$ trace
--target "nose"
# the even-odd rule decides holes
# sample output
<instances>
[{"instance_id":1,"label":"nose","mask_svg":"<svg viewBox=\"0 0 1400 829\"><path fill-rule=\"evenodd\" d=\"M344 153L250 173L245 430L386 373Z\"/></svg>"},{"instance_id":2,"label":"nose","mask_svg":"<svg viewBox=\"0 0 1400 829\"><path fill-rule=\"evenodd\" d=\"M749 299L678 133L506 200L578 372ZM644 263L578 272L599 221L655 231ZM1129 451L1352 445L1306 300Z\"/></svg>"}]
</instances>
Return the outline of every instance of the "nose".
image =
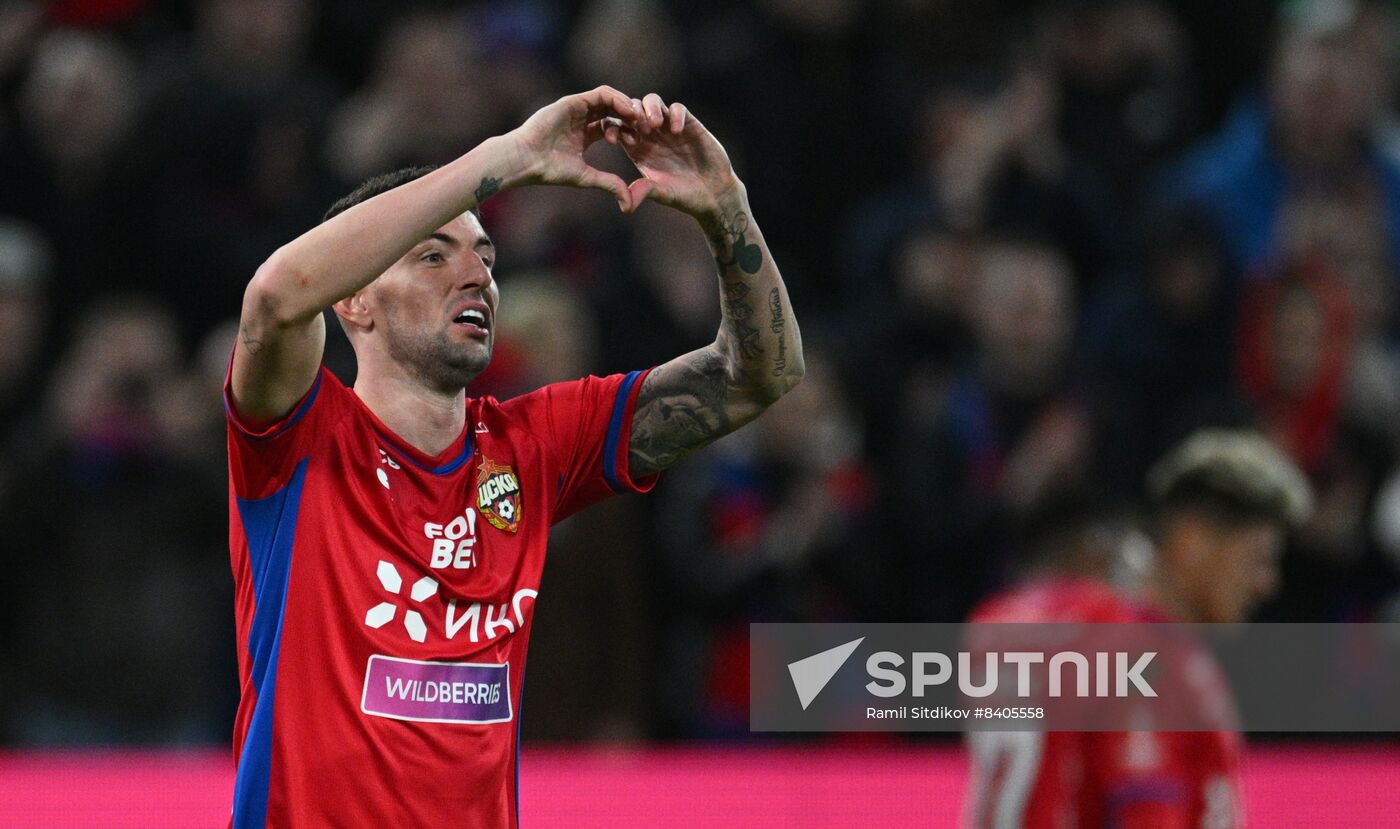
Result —
<instances>
[{"instance_id":1,"label":"nose","mask_svg":"<svg viewBox=\"0 0 1400 829\"><path fill-rule=\"evenodd\" d=\"M456 275L458 282L458 290L466 290L474 288L485 294L492 285L494 280L490 270L486 265L481 256L473 252L461 258L463 264Z\"/></svg>"}]
</instances>

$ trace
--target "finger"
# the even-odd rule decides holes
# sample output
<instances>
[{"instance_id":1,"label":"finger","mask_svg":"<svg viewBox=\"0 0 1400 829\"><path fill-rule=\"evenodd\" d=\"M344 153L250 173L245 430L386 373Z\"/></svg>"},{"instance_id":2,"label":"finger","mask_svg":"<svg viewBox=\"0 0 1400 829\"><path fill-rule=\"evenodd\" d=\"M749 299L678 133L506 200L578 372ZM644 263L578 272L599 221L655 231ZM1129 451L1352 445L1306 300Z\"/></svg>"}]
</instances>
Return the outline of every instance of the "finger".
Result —
<instances>
[{"instance_id":1,"label":"finger","mask_svg":"<svg viewBox=\"0 0 1400 829\"><path fill-rule=\"evenodd\" d=\"M621 211L625 213L632 212L634 203L627 185L621 178L614 174L604 172L588 165L580 176L580 184L585 187L603 190L610 193L617 199Z\"/></svg>"},{"instance_id":2,"label":"finger","mask_svg":"<svg viewBox=\"0 0 1400 829\"><path fill-rule=\"evenodd\" d=\"M669 108L669 125L670 131L674 134L678 134L683 131L689 117L689 113L686 107L682 104L678 102L673 102Z\"/></svg>"},{"instance_id":3,"label":"finger","mask_svg":"<svg viewBox=\"0 0 1400 829\"><path fill-rule=\"evenodd\" d=\"M647 178L643 177L632 181L629 185L630 196L634 210L642 204L646 199L652 195L655 190L655 182Z\"/></svg>"},{"instance_id":4,"label":"finger","mask_svg":"<svg viewBox=\"0 0 1400 829\"><path fill-rule=\"evenodd\" d=\"M653 128L659 127L665 122L666 116L665 105L658 93L647 93L642 102L647 125Z\"/></svg>"},{"instance_id":5,"label":"finger","mask_svg":"<svg viewBox=\"0 0 1400 829\"><path fill-rule=\"evenodd\" d=\"M585 146L590 146L598 141L606 139L605 130L605 123L602 119L588 123L585 127L584 133L585 139Z\"/></svg>"},{"instance_id":6,"label":"finger","mask_svg":"<svg viewBox=\"0 0 1400 829\"><path fill-rule=\"evenodd\" d=\"M606 117L590 123L585 130L589 146L601 138L610 144L617 145L620 140L619 136L620 130L624 127L624 123L619 117Z\"/></svg>"},{"instance_id":7,"label":"finger","mask_svg":"<svg viewBox=\"0 0 1400 829\"><path fill-rule=\"evenodd\" d=\"M640 99L631 99L639 114L632 125L635 129L639 129L645 133L650 131L650 119L646 114L644 102Z\"/></svg>"},{"instance_id":8,"label":"finger","mask_svg":"<svg viewBox=\"0 0 1400 829\"><path fill-rule=\"evenodd\" d=\"M603 85L587 92L580 93L579 97L587 107L590 120L612 115L631 121L641 120L645 117L640 102L607 85Z\"/></svg>"}]
</instances>

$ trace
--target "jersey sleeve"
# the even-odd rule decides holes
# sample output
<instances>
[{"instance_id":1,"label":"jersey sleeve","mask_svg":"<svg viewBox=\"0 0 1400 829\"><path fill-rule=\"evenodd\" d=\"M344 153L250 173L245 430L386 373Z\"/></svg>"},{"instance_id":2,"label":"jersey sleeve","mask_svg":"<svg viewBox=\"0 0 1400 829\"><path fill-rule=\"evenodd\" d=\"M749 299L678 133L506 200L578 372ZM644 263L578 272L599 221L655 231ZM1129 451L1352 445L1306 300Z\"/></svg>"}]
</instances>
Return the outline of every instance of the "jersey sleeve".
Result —
<instances>
[{"instance_id":1,"label":"jersey sleeve","mask_svg":"<svg viewBox=\"0 0 1400 829\"><path fill-rule=\"evenodd\" d=\"M238 414L231 390L231 361L225 377L223 392L227 426L230 480L235 496L245 500L256 500L277 491L289 481L298 463L311 454L319 440L324 440L337 396L344 388L325 366L321 366L310 389L285 416L269 424L254 427Z\"/></svg>"},{"instance_id":2,"label":"jersey sleeve","mask_svg":"<svg viewBox=\"0 0 1400 829\"><path fill-rule=\"evenodd\" d=\"M1089 759L1087 766L1098 778L1097 787L1102 793L1107 824L1128 829L1196 829L1201 802L1206 798L1202 786L1211 778L1214 762L1198 732L1145 732L1107 732L1088 735Z\"/></svg>"},{"instance_id":3,"label":"jersey sleeve","mask_svg":"<svg viewBox=\"0 0 1400 829\"><path fill-rule=\"evenodd\" d=\"M581 380L550 385L502 404L503 409L525 420L527 426L544 444L551 479L557 481L558 491L552 521L556 522L612 494L649 491L654 485L658 475L633 480L628 468L630 432L638 394L648 370L602 377L590 376Z\"/></svg>"}]
</instances>

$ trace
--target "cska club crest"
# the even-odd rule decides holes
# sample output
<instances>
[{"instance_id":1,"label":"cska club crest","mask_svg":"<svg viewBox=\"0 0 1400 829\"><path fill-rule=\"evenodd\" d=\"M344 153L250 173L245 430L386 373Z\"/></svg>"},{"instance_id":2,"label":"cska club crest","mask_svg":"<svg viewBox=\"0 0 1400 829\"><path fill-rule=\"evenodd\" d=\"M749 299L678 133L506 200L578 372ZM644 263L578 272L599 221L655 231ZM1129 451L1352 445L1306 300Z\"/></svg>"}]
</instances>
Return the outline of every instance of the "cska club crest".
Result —
<instances>
[{"instance_id":1,"label":"cska club crest","mask_svg":"<svg viewBox=\"0 0 1400 829\"><path fill-rule=\"evenodd\" d=\"M483 457L479 470L477 482L477 508L490 524L498 529L514 533L518 530L523 505L518 477L508 465L496 464Z\"/></svg>"}]
</instances>

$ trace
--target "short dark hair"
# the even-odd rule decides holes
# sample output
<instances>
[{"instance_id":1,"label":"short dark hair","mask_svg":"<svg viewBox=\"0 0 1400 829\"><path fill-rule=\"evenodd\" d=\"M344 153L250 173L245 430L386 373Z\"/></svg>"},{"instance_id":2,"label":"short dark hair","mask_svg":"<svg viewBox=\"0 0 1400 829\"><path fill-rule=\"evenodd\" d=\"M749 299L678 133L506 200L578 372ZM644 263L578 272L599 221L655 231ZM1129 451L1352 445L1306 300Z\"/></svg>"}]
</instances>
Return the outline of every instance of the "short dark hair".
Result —
<instances>
[{"instance_id":1,"label":"short dark hair","mask_svg":"<svg viewBox=\"0 0 1400 829\"><path fill-rule=\"evenodd\" d=\"M327 221L354 206L426 175L438 169L438 165L422 165L403 168L369 178L357 186L352 192L336 201L324 214L322 222ZM473 207L472 212L480 218L480 214Z\"/></svg>"},{"instance_id":2,"label":"short dark hair","mask_svg":"<svg viewBox=\"0 0 1400 829\"><path fill-rule=\"evenodd\" d=\"M1013 534L1017 544L1019 569L1030 571L1043 569L1055 572L1068 572L1089 569L1108 571L1115 548L1111 536L1120 534L1128 519L1125 507L1079 484L1067 484L1052 489L1012 521Z\"/></svg>"},{"instance_id":3,"label":"short dark hair","mask_svg":"<svg viewBox=\"0 0 1400 829\"><path fill-rule=\"evenodd\" d=\"M1155 530L1160 534L1166 522L1185 513L1198 514L1221 527L1237 527L1257 523L1268 523L1283 527L1297 526L1307 519L1312 507L1311 487L1299 469L1276 447L1256 432L1208 429L1197 433L1155 465L1148 477L1148 491Z\"/></svg>"}]
</instances>

